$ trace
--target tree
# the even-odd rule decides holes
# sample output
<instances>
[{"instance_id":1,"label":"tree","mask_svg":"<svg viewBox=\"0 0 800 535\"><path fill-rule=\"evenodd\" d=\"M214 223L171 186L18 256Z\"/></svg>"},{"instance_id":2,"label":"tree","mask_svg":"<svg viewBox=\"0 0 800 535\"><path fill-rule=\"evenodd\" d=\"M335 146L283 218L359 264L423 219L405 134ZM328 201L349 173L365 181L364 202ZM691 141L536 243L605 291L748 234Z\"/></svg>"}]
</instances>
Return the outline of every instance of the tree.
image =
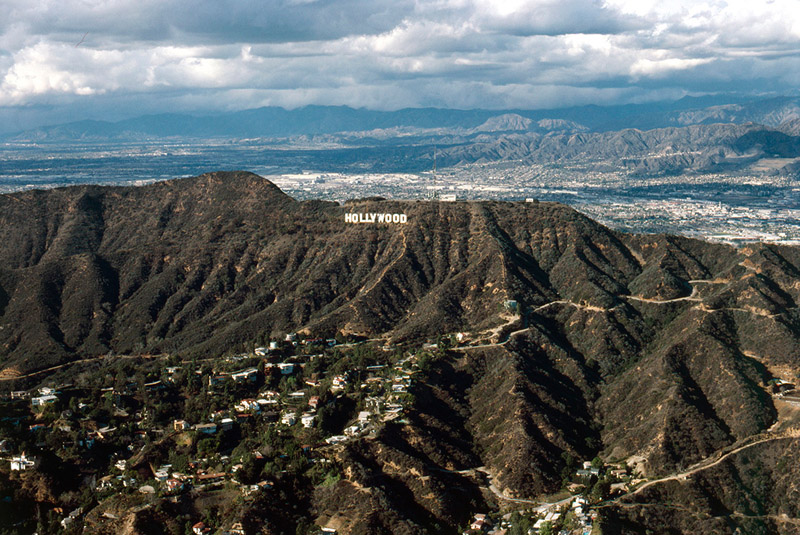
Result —
<instances>
[{"instance_id":1,"label":"tree","mask_svg":"<svg viewBox=\"0 0 800 535\"><path fill-rule=\"evenodd\" d=\"M509 530L509 535L528 535L529 530L531 529L533 525L530 520L529 517L521 515L517 510L510 516L510 522L511 526Z\"/></svg>"},{"instance_id":2,"label":"tree","mask_svg":"<svg viewBox=\"0 0 800 535\"><path fill-rule=\"evenodd\" d=\"M605 499L609 496L610 492L610 483L607 479L603 478L596 482L590 494L590 499L594 502L599 502Z\"/></svg>"},{"instance_id":3,"label":"tree","mask_svg":"<svg viewBox=\"0 0 800 535\"><path fill-rule=\"evenodd\" d=\"M198 441L197 445L197 449L198 453L205 456L209 456L217 452L219 448L220 444L219 437L215 438L207 437L209 438L204 438Z\"/></svg>"},{"instance_id":4,"label":"tree","mask_svg":"<svg viewBox=\"0 0 800 535\"><path fill-rule=\"evenodd\" d=\"M244 484L253 484L258 481L261 470L261 468L255 457L252 453L246 453L242 459L242 467L236 472L237 479Z\"/></svg>"},{"instance_id":5,"label":"tree","mask_svg":"<svg viewBox=\"0 0 800 535\"><path fill-rule=\"evenodd\" d=\"M189 457L185 454L177 453L176 451L172 450L169 455L169 461L175 471L183 473L187 472L189 468Z\"/></svg>"}]
</instances>

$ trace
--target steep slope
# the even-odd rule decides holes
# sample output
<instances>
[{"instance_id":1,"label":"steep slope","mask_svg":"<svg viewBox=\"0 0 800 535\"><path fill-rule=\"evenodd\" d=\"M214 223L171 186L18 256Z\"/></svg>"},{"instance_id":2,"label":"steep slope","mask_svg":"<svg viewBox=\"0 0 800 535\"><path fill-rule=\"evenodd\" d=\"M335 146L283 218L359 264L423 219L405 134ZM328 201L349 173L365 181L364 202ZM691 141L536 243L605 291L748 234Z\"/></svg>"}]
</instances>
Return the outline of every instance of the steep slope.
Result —
<instances>
[{"instance_id":1,"label":"steep slope","mask_svg":"<svg viewBox=\"0 0 800 535\"><path fill-rule=\"evenodd\" d=\"M341 332L413 342L464 331L477 346L454 348L435 361L412 393L418 401L403 425L388 426L378 436L344 446L337 459L348 476L331 492L322 490L313 498L317 518L330 520L343 506L342 497L369 495L340 521L356 534L403 525L401 532L415 533L464 522L464 502L472 509L482 507L486 499L460 471L485 466L507 495L528 496L559 489L569 458L636 459L639 470L653 477L679 471L723 448L770 428L779 417L766 385L774 378L792 379L800 372L799 249L760 244L740 249L669 236L638 236L615 233L564 206L548 203L355 201L345 204L294 201L264 179L246 172L216 173L137 188L80 187L0 196L0 356L5 379L73 359L115 352L176 352L183 356L217 356L248 343L296 330L325 337ZM404 213L408 224L345 223L347 213ZM506 300L517 300L520 314L511 318L502 311ZM374 514L387 506L393 514Z\"/></svg>"},{"instance_id":2,"label":"steep slope","mask_svg":"<svg viewBox=\"0 0 800 535\"><path fill-rule=\"evenodd\" d=\"M447 204L377 201L356 202L344 207L322 202L296 202L259 177L243 173L219 173L132 189L85 187L3 196L0 259L3 263L4 327L1 336L3 361L24 371L79 355L140 351L221 352L238 343L305 327L316 334L331 335L338 330L369 335L391 332L397 339L486 327L496 321L499 303L513 296L532 304L542 304L559 296L605 303L624 290L624 279L633 276L636 262L622 249L611 260L597 257L596 248L618 241L613 234L564 207L544 204L535 207L497 203ZM409 225L345 224L344 213L406 213ZM530 245L543 250L539 259L512 244L507 228L518 225L536 233Z\"/></svg>"}]
</instances>

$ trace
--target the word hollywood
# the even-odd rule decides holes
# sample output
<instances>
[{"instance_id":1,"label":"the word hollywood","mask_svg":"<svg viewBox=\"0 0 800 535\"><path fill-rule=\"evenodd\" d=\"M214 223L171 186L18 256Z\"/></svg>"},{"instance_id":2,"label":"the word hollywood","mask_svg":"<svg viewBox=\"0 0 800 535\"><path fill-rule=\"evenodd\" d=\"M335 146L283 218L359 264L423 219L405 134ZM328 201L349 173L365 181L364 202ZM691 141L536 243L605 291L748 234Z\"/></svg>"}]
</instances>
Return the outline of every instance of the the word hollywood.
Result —
<instances>
[{"instance_id":1,"label":"the word hollywood","mask_svg":"<svg viewBox=\"0 0 800 535\"><path fill-rule=\"evenodd\" d=\"M366 223L407 224L407 214L377 213L345 213L345 223Z\"/></svg>"}]
</instances>

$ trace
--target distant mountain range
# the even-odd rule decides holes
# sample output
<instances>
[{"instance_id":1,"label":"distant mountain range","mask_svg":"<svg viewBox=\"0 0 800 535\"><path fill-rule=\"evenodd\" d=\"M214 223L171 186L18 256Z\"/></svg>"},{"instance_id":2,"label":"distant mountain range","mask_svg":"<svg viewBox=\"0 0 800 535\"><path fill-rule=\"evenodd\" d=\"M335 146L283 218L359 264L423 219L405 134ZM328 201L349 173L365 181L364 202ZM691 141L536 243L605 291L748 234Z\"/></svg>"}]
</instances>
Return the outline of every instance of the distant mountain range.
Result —
<instances>
[{"instance_id":1,"label":"distant mountain range","mask_svg":"<svg viewBox=\"0 0 800 535\"><path fill-rule=\"evenodd\" d=\"M401 134L437 135L511 131L552 132L604 132L630 128L645 130L693 125L753 123L775 127L800 117L800 97L782 97L763 100L745 100L727 97L686 98L675 102L605 106L587 106L545 110L464 110L429 108L382 111L325 106L309 106L292 110L270 107L204 116L181 114L148 115L116 122L83 121L38 128L6 136L7 140L24 141L130 140L170 137L209 138L276 138L329 134L383 132L394 130Z\"/></svg>"}]
</instances>

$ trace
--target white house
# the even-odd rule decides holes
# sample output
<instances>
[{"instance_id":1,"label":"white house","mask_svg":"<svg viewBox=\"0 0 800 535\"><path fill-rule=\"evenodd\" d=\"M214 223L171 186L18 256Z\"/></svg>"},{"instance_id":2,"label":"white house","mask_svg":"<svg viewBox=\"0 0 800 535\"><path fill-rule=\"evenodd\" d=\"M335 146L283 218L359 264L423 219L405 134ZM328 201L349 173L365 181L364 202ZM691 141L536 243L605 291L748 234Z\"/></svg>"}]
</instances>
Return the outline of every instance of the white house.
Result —
<instances>
[{"instance_id":1,"label":"white house","mask_svg":"<svg viewBox=\"0 0 800 535\"><path fill-rule=\"evenodd\" d=\"M296 413L292 412L287 412L282 415L281 422L285 425L291 426L295 424L296 422Z\"/></svg>"},{"instance_id":2,"label":"white house","mask_svg":"<svg viewBox=\"0 0 800 535\"><path fill-rule=\"evenodd\" d=\"M31 398L31 405L34 407L39 407L54 403L58 401L58 397L52 394L47 394L49 395L44 395L37 397Z\"/></svg>"},{"instance_id":3,"label":"white house","mask_svg":"<svg viewBox=\"0 0 800 535\"><path fill-rule=\"evenodd\" d=\"M35 469L39 462L39 459L35 457L27 457L24 451L21 455L17 456L11 458L11 471L23 471L29 469Z\"/></svg>"},{"instance_id":4,"label":"white house","mask_svg":"<svg viewBox=\"0 0 800 535\"><path fill-rule=\"evenodd\" d=\"M231 374L232 379L236 382L254 382L257 380L257 376L258 372L256 368L249 368L235 373Z\"/></svg>"},{"instance_id":5,"label":"white house","mask_svg":"<svg viewBox=\"0 0 800 535\"><path fill-rule=\"evenodd\" d=\"M339 390L343 390L348 383L346 377L338 375L333 377L331 390L335 391Z\"/></svg>"}]
</instances>

